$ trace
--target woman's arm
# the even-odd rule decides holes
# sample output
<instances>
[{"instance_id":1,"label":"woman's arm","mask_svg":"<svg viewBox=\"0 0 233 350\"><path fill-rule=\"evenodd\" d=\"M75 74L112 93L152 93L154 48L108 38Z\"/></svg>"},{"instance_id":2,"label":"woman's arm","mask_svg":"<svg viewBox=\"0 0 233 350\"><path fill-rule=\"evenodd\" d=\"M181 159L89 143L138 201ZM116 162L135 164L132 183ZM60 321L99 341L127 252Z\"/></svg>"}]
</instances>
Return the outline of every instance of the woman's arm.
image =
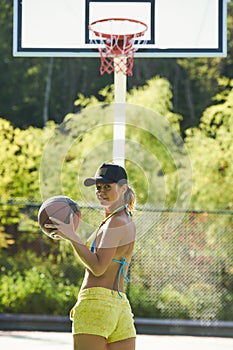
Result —
<instances>
[{"instance_id":1,"label":"woman's arm","mask_svg":"<svg viewBox=\"0 0 233 350\"><path fill-rule=\"evenodd\" d=\"M46 227L58 229L58 234L65 239L69 240L82 263L93 275L97 276L101 276L106 271L112 260L118 247L123 235L127 234L127 225L122 221L120 217L114 217L110 219L108 224L104 228L101 240L96 251L96 253L92 253L81 240L79 236L75 232L73 220L73 215L70 218L70 223L67 224L55 218L51 217L50 216L50 220L55 224L52 225L50 224Z\"/></svg>"}]
</instances>

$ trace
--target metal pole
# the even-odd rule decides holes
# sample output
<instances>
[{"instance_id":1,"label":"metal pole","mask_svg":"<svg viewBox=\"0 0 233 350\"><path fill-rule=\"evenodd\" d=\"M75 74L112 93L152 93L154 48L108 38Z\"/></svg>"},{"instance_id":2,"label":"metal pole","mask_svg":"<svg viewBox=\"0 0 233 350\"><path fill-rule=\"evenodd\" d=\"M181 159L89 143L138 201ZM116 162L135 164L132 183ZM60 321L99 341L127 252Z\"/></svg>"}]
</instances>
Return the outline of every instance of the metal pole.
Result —
<instances>
[{"instance_id":1,"label":"metal pole","mask_svg":"<svg viewBox=\"0 0 233 350\"><path fill-rule=\"evenodd\" d=\"M113 162L124 167L125 157L125 133L126 113L125 109L126 103L126 88L127 76L121 71L115 71L114 74L114 119L113 142ZM117 57L113 59L116 66L120 59L122 62L122 58ZM127 58L125 58L125 67L126 63Z\"/></svg>"}]
</instances>

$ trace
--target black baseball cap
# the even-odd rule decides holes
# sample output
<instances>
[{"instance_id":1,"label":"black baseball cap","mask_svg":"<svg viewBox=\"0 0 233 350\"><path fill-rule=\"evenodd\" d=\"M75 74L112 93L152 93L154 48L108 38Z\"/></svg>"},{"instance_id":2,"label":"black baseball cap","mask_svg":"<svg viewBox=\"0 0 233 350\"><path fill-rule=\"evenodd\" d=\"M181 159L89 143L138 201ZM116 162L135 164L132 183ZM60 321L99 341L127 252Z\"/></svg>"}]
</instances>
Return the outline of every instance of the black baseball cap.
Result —
<instances>
[{"instance_id":1,"label":"black baseball cap","mask_svg":"<svg viewBox=\"0 0 233 350\"><path fill-rule=\"evenodd\" d=\"M94 177L89 178L85 179L84 184L86 186L90 186L95 185L97 181L108 184L111 183L116 183L120 182L122 184L127 183L127 175L125 169L119 165L113 164L103 163L99 168L96 173Z\"/></svg>"}]
</instances>

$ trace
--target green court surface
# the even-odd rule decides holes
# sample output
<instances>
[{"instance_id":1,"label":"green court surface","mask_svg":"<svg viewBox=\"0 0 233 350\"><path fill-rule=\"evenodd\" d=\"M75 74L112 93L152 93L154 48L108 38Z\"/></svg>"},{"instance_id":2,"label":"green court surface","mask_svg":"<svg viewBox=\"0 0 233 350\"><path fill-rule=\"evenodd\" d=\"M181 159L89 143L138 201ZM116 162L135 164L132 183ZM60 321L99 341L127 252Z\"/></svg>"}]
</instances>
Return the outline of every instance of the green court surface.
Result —
<instances>
[{"instance_id":1,"label":"green court surface","mask_svg":"<svg viewBox=\"0 0 233 350\"><path fill-rule=\"evenodd\" d=\"M225 350L233 350L233 338L198 337L180 336L159 336L137 335L136 350L171 350ZM0 331L0 349L35 350L51 350L55 349L72 350L72 335L69 333L41 332L4 331Z\"/></svg>"}]
</instances>

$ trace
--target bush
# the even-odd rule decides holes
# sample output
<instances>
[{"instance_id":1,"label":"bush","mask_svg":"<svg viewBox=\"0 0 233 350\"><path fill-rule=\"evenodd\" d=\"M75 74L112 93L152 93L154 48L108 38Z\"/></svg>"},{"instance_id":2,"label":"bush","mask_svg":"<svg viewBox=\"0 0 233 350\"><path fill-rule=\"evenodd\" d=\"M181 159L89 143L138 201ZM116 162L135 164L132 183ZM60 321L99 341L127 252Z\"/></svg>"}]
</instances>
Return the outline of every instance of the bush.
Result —
<instances>
[{"instance_id":1,"label":"bush","mask_svg":"<svg viewBox=\"0 0 233 350\"><path fill-rule=\"evenodd\" d=\"M229 319L232 317L233 307L232 308L233 295L225 294L224 301L222 298L222 293L218 292L212 285L203 283L197 283L193 284L183 292L179 291L171 284L164 286L160 292L154 290L151 296L151 290L142 286L140 287L135 286L130 288L130 298L134 314L139 317L144 317L166 319L164 318L177 319L198 319L207 320L222 319Z\"/></svg>"},{"instance_id":2,"label":"bush","mask_svg":"<svg viewBox=\"0 0 233 350\"><path fill-rule=\"evenodd\" d=\"M232 321L233 319L233 292L225 291L225 294L224 292L221 299L222 305L222 307L220 311L219 309L218 319L221 320L228 321Z\"/></svg>"},{"instance_id":3,"label":"bush","mask_svg":"<svg viewBox=\"0 0 233 350\"><path fill-rule=\"evenodd\" d=\"M29 254L25 251L25 256L20 255L6 260L1 262L0 291L0 312L37 314L45 314L62 315L67 314L76 301L78 291L83 273L83 268L77 263L77 259L72 256L68 256L65 262L58 264L52 262L50 258L42 257L37 257L33 254ZM30 255L31 260L28 259Z\"/></svg>"},{"instance_id":4,"label":"bush","mask_svg":"<svg viewBox=\"0 0 233 350\"><path fill-rule=\"evenodd\" d=\"M166 285L162 290L159 295L158 306L159 311L160 309L161 318L166 318L187 319L188 317L188 302L186 297L181 293L176 290L175 289L172 285Z\"/></svg>"},{"instance_id":5,"label":"bush","mask_svg":"<svg viewBox=\"0 0 233 350\"><path fill-rule=\"evenodd\" d=\"M194 319L206 319L210 320L216 319L218 313L222 306L221 299L221 293L216 290L216 288L209 284L205 283L196 283L189 286L187 293L187 297L189 301L188 307L189 311L189 318Z\"/></svg>"},{"instance_id":6,"label":"bush","mask_svg":"<svg viewBox=\"0 0 233 350\"><path fill-rule=\"evenodd\" d=\"M141 286L134 285L130 286L130 300L133 312L136 317L143 317L154 318L159 316L159 313L157 307L156 308L157 302L157 296L155 293L152 297L151 295L151 291L142 286Z\"/></svg>"},{"instance_id":7,"label":"bush","mask_svg":"<svg viewBox=\"0 0 233 350\"><path fill-rule=\"evenodd\" d=\"M67 286L61 283L58 283L53 277L50 272L41 271L36 268L33 268L27 271L23 277L19 272L13 275L2 276L1 283L0 296L2 302L0 306L0 311L3 312L22 313L43 314L52 314L59 315L67 314L67 312L75 302L77 291L77 286L71 285Z\"/></svg>"}]
</instances>

